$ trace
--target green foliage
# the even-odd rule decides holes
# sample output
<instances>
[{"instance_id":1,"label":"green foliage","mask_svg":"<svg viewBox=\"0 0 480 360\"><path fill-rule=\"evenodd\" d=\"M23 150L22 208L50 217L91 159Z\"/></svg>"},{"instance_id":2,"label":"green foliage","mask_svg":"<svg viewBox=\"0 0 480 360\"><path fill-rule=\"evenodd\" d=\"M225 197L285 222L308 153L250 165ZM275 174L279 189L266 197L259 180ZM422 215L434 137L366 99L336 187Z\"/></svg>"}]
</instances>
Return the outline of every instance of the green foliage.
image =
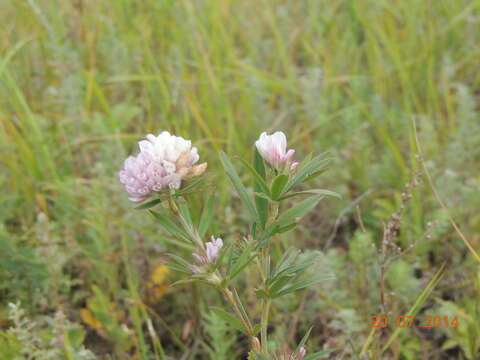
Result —
<instances>
[{"instance_id":1,"label":"green foliage","mask_svg":"<svg viewBox=\"0 0 480 360\"><path fill-rule=\"evenodd\" d=\"M205 347L209 356L209 359L216 360L222 360L232 356L232 352L234 351L235 338L227 321L223 317L215 311L207 312L203 315L205 320L204 326L209 342ZM224 310L218 309L220 311Z\"/></svg>"},{"instance_id":2,"label":"green foliage","mask_svg":"<svg viewBox=\"0 0 480 360\"><path fill-rule=\"evenodd\" d=\"M0 262L2 265L0 269L0 291L5 292L8 296L8 298L27 301L31 301L33 294L42 288L49 277L48 269L47 267L35 249L23 242L17 237L7 234L6 230L0 224Z\"/></svg>"},{"instance_id":3,"label":"green foliage","mask_svg":"<svg viewBox=\"0 0 480 360\"><path fill-rule=\"evenodd\" d=\"M440 317L442 325L439 330L447 336L447 340L442 344L442 349L446 350L460 347L467 360L472 360L477 358L480 353L480 325L478 321L479 312L477 299L465 300L461 305L450 301L437 300L438 306L428 312L428 315L434 317ZM458 320L458 326L451 326L456 317ZM450 322L450 326L445 326L445 317Z\"/></svg>"},{"instance_id":4,"label":"green foliage","mask_svg":"<svg viewBox=\"0 0 480 360\"><path fill-rule=\"evenodd\" d=\"M417 294L421 286L420 282L414 275L414 268L404 260L400 259L392 263L389 268L387 274L387 279L392 289L395 289L396 294L401 300L406 301L411 301L415 295L413 294Z\"/></svg>"}]
</instances>

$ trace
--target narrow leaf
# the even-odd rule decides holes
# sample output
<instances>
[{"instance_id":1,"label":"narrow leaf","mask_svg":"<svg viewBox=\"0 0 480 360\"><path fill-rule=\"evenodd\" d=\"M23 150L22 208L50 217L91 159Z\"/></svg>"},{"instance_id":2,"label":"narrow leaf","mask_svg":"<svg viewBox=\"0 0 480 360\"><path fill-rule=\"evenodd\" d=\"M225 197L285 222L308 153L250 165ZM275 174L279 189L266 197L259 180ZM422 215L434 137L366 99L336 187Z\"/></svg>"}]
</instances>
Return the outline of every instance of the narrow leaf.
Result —
<instances>
[{"instance_id":1,"label":"narrow leaf","mask_svg":"<svg viewBox=\"0 0 480 360\"><path fill-rule=\"evenodd\" d=\"M284 200L293 197L301 195L306 195L310 194L321 195L337 197L337 198L341 198L341 196L337 193L329 190L323 189L311 189L313 190L308 190L304 191L296 192L285 195L278 199L279 200Z\"/></svg>"},{"instance_id":2,"label":"narrow leaf","mask_svg":"<svg viewBox=\"0 0 480 360\"><path fill-rule=\"evenodd\" d=\"M280 215L278 221L284 221L288 219L292 219L301 218L316 206L319 201L324 197L322 196L314 196L300 202Z\"/></svg>"},{"instance_id":3,"label":"narrow leaf","mask_svg":"<svg viewBox=\"0 0 480 360\"><path fill-rule=\"evenodd\" d=\"M188 227L190 229L194 229L193 224L191 216L188 205L184 198L180 198L175 201L179 210L181 216Z\"/></svg>"},{"instance_id":4,"label":"narrow leaf","mask_svg":"<svg viewBox=\"0 0 480 360\"><path fill-rule=\"evenodd\" d=\"M412 316L416 316L422 307L425 302L438 284L442 278L445 272L446 268L446 263L443 263L439 270L437 271L432 279L426 287L418 297L410 310L406 315ZM383 347L381 351L382 354L387 350L396 338L404 329L404 328L397 327L389 338L386 343Z\"/></svg>"},{"instance_id":5,"label":"narrow leaf","mask_svg":"<svg viewBox=\"0 0 480 360\"><path fill-rule=\"evenodd\" d=\"M275 178L272 184L271 191L271 196L273 200L278 200L283 191L283 190L289 179L287 175L283 174L281 174Z\"/></svg>"},{"instance_id":6,"label":"narrow leaf","mask_svg":"<svg viewBox=\"0 0 480 360\"><path fill-rule=\"evenodd\" d=\"M165 265L165 266L175 271L176 271L190 275L194 274L191 270L182 266L178 264L174 264L170 263L168 264Z\"/></svg>"},{"instance_id":7,"label":"narrow leaf","mask_svg":"<svg viewBox=\"0 0 480 360\"><path fill-rule=\"evenodd\" d=\"M191 242L191 240L187 234L170 219L168 217L161 214L152 210L148 210L160 223L164 228L166 230L171 234L175 236L180 239L184 240L187 242Z\"/></svg>"},{"instance_id":8,"label":"narrow leaf","mask_svg":"<svg viewBox=\"0 0 480 360\"><path fill-rule=\"evenodd\" d=\"M213 208L215 200L215 195L213 192L209 197L205 206L202 213L199 223L198 230L200 237L204 236L210 224L213 217Z\"/></svg>"},{"instance_id":9,"label":"narrow leaf","mask_svg":"<svg viewBox=\"0 0 480 360\"><path fill-rule=\"evenodd\" d=\"M210 309L221 318L234 328L239 331L243 333L248 335L248 332L244 327L239 319L220 308L216 307L211 307Z\"/></svg>"},{"instance_id":10,"label":"narrow leaf","mask_svg":"<svg viewBox=\"0 0 480 360\"><path fill-rule=\"evenodd\" d=\"M261 176L248 162L241 158L239 158L239 159L246 168L251 174L253 178L254 184L258 185L258 190L270 196L270 192L268 187L265 181L264 177Z\"/></svg>"},{"instance_id":11,"label":"narrow leaf","mask_svg":"<svg viewBox=\"0 0 480 360\"><path fill-rule=\"evenodd\" d=\"M322 275L320 276L316 276L310 279L307 279L286 287L279 292L277 293L275 297L280 297L307 287L327 280L334 279L334 275Z\"/></svg>"},{"instance_id":12,"label":"narrow leaf","mask_svg":"<svg viewBox=\"0 0 480 360\"><path fill-rule=\"evenodd\" d=\"M137 210L142 210L151 208L159 204L163 200L158 199L154 199L136 207L134 208Z\"/></svg>"},{"instance_id":13,"label":"narrow leaf","mask_svg":"<svg viewBox=\"0 0 480 360\"><path fill-rule=\"evenodd\" d=\"M294 353L297 355L301 347L303 347L306 343L308 339L313 328L313 326L311 326L305 334L298 345L297 346Z\"/></svg>"},{"instance_id":14,"label":"narrow leaf","mask_svg":"<svg viewBox=\"0 0 480 360\"><path fill-rule=\"evenodd\" d=\"M240 197L246 206L252 218L255 219L257 216L256 210L252 200L246 189L242 183L228 156L222 151L220 154L220 158L225 171L227 175L230 179Z\"/></svg>"},{"instance_id":15,"label":"narrow leaf","mask_svg":"<svg viewBox=\"0 0 480 360\"><path fill-rule=\"evenodd\" d=\"M330 159L323 159L324 154L320 154L298 169L293 177L287 184L284 189L284 193L288 192L291 189L296 185L301 183L305 181L309 176L322 170L328 166Z\"/></svg>"},{"instance_id":16,"label":"narrow leaf","mask_svg":"<svg viewBox=\"0 0 480 360\"><path fill-rule=\"evenodd\" d=\"M325 356L331 353L336 351L336 349L330 349L326 350L314 353L306 356L303 360L315 360Z\"/></svg>"}]
</instances>

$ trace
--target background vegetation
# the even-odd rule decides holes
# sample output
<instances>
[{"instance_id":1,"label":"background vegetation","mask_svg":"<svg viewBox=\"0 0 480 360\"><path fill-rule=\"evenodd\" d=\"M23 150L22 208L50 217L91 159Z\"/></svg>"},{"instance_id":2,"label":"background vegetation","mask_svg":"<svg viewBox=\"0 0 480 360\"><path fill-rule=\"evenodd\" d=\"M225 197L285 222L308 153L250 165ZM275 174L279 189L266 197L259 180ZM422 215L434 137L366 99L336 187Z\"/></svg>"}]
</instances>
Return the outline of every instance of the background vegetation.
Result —
<instances>
[{"instance_id":1,"label":"background vegetation","mask_svg":"<svg viewBox=\"0 0 480 360\"><path fill-rule=\"evenodd\" d=\"M274 305L273 347L288 348L296 344L311 323L314 327L307 350L338 349L330 358L356 359L370 334L371 315L380 314L381 264L392 258L384 277L386 310L392 319L408 311L445 261L443 277L419 308L419 315L459 316L459 328L407 329L398 333L384 357L395 359L478 359L480 346L480 276L478 263L450 225L447 214L433 197L415 143L413 120L417 125L424 163L449 210L475 249L480 248L480 123L479 119L480 73L479 68L480 0L242 0L150 0L72 1L50 0L1 1L0 6L0 359L156 359L166 354L172 359L241 359L249 344L208 308L222 299L195 286L168 287L181 276L164 268L164 253L173 249L174 240L143 212L134 210L116 176L124 158L136 150L136 143L145 133L166 130L193 140L209 164L208 178L218 192L214 229L227 241L238 238L244 215L220 168L218 150L247 157L260 131L285 130L299 159L311 152L330 151L336 159L330 171L318 180L320 186L341 193L343 199L324 201L287 240L297 247L324 252L317 269L334 271L337 278ZM404 206L400 230L392 241L406 253L381 255L384 224ZM373 334L369 356L375 359L396 328L394 324ZM256 303L249 301L249 312L256 315ZM419 181L413 190L404 185Z\"/></svg>"}]
</instances>

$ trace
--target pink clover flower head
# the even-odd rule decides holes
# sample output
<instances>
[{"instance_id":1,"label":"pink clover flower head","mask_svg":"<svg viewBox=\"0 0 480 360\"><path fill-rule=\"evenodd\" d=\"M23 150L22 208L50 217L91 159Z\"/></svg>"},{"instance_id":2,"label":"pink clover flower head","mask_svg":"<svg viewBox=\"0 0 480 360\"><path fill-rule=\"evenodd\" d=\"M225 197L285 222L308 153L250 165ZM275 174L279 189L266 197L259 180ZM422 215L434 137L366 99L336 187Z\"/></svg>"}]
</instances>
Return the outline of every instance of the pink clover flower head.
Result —
<instances>
[{"instance_id":1,"label":"pink clover flower head","mask_svg":"<svg viewBox=\"0 0 480 360\"><path fill-rule=\"evenodd\" d=\"M171 135L168 131L163 131L157 137L149 133L146 137L147 140L143 140L138 143L141 152L136 156L130 156L125 160L123 169L119 173L119 177L127 192L131 201L138 202L145 200L154 193L166 189L179 189L181 185L182 180L195 176L201 175L207 167L207 163L193 166L199 159L197 148L192 146L191 141L177 136Z\"/></svg>"},{"instance_id":2,"label":"pink clover flower head","mask_svg":"<svg viewBox=\"0 0 480 360\"><path fill-rule=\"evenodd\" d=\"M286 165L290 165L291 170L294 170L299 164L293 161L293 156L296 150L290 149L287 152L287 140L285 134L279 131L269 135L265 132L262 133L259 138L255 143L257 149L261 156L269 163L273 166L277 168Z\"/></svg>"},{"instance_id":3,"label":"pink clover flower head","mask_svg":"<svg viewBox=\"0 0 480 360\"><path fill-rule=\"evenodd\" d=\"M206 256L209 263L213 263L216 261L223 246L223 240L220 238L215 239L213 235L211 238L212 241L206 243Z\"/></svg>"},{"instance_id":4,"label":"pink clover flower head","mask_svg":"<svg viewBox=\"0 0 480 360\"><path fill-rule=\"evenodd\" d=\"M192 255L198 265L201 267L206 265L215 263L223 246L223 240L220 238L215 239L213 235L211 238L212 241L205 244L206 252L204 256L200 255L196 253L192 253Z\"/></svg>"}]
</instances>

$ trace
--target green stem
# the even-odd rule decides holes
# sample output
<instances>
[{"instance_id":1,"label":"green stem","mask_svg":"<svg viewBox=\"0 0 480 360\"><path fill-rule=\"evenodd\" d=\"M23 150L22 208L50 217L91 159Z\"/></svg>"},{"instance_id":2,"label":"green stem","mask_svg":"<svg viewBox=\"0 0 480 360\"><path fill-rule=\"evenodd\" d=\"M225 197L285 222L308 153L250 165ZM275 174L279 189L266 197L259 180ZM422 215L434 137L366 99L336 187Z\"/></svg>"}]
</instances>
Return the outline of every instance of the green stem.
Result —
<instances>
[{"instance_id":1,"label":"green stem","mask_svg":"<svg viewBox=\"0 0 480 360\"><path fill-rule=\"evenodd\" d=\"M264 300L263 305L261 323L261 341L262 353L266 355L268 355L268 338L267 334L268 328L268 321L270 308L271 304L271 300L269 298L268 300Z\"/></svg>"},{"instance_id":2,"label":"green stem","mask_svg":"<svg viewBox=\"0 0 480 360\"><path fill-rule=\"evenodd\" d=\"M237 316L246 330L248 331L251 336L253 336L253 330L248 320L249 319L245 319L243 313L240 309L239 305L236 300L235 296L233 296L232 291L227 288L223 289L222 288L222 293L225 297L227 301L231 304L234 311Z\"/></svg>"}]
</instances>

